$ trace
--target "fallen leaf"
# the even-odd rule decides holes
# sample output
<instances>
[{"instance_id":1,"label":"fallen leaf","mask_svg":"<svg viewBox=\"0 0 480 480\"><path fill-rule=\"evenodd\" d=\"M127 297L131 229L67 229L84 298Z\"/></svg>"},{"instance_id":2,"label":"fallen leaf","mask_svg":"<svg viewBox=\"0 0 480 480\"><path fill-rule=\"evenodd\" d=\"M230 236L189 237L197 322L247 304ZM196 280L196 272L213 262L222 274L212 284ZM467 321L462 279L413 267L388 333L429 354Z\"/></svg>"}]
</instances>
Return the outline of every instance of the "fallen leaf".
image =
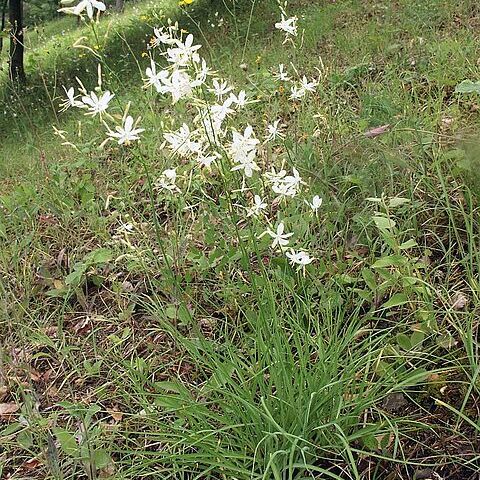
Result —
<instances>
[{"instance_id":1,"label":"fallen leaf","mask_svg":"<svg viewBox=\"0 0 480 480\"><path fill-rule=\"evenodd\" d=\"M21 465L22 469L27 470L33 470L39 466L41 465L41 463L38 459L34 458L31 459L26 461Z\"/></svg>"},{"instance_id":2,"label":"fallen leaf","mask_svg":"<svg viewBox=\"0 0 480 480\"><path fill-rule=\"evenodd\" d=\"M453 298L452 308L455 310L461 310L465 308L468 304L469 301L467 296L462 293L463 292L458 292Z\"/></svg>"},{"instance_id":3,"label":"fallen leaf","mask_svg":"<svg viewBox=\"0 0 480 480\"><path fill-rule=\"evenodd\" d=\"M364 133L364 136L368 138L374 138L385 133L389 131L390 127L390 123L385 125L381 126L371 129Z\"/></svg>"},{"instance_id":4,"label":"fallen leaf","mask_svg":"<svg viewBox=\"0 0 480 480\"><path fill-rule=\"evenodd\" d=\"M7 416L12 414L18 411L20 407L15 403L0 403L0 417Z\"/></svg>"},{"instance_id":5,"label":"fallen leaf","mask_svg":"<svg viewBox=\"0 0 480 480\"><path fill-rule=\"evenodd\" d=\"M83 334L87 332L90 328L90 318L91 317L87 316L86 317L81 319L73 328L74 332L77 334Z\"/></svg>"},{"instance_id":6,"label":"fallen leaf","mask_svg":"<svg viewBox=\"0 0 480 480\"><path fill-rule=\"evenodd\" d=\"M123 412L118 411L110 409L107 409L107 411L110 415L116 422L120 422L123 418Z\"/></svg>"},{"instance_id":7,"label":"fallen leaf","mask_svg":"<svg viewBox=\"0 0 480 480\"><path fill-rule=\"evenodd\" d=\"M2 385L4 386L0 386L0 401L8 393L9 389L6 385Z\"/></svg>"}]
</instances>

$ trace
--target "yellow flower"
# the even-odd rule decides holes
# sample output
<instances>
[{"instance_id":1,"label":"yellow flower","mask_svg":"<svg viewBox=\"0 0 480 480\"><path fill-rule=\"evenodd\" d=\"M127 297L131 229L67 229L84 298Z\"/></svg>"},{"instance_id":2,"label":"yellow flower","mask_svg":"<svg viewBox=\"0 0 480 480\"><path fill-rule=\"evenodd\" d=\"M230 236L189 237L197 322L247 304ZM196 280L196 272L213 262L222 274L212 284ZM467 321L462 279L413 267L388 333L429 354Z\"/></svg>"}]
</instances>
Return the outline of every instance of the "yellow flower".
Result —
<instances>
[{"instance_id":1,"label":"yellow flower","mask_svg":"<svg viewBox=\"0 0 480 480\"><path fill-rule=\"evenodd\" d=\"M143 57L147 57L148 56L147 52L142 52L141 55Z\"/></svg>"},{"instance_id":2,"label":"yellow flower","mask_svg":"<svg viewBox=\"0 0 480 480\"><path fill-rule=\"evenodd\" d=\"M179 6L188 5L192 4L194 0L182 0L179 2Z\"/></svg>"}]
</instances>

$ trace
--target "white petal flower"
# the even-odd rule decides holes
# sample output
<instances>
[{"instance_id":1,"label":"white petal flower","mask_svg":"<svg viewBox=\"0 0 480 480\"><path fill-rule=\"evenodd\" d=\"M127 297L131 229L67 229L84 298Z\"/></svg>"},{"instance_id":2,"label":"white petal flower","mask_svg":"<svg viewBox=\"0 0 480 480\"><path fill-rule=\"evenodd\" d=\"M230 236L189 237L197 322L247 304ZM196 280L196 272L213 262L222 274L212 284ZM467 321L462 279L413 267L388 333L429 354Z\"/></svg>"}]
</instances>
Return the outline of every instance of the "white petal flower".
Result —
<instances>
[{"instance_id":1,"label":"white petal flower","mask_svg":"<svg viewBox=\"0 0 480 480\"><path fill-rule=\"evenodd\" d=\"M260 169L256 163L254 159L255 159L255 151L249 151L245 156L241 157L236 156L235 162L238 164L232 167L231 171L243 170L244 175L249 178L253 176L253 171L259 171Z\"/></svg>"},{"instance_id":2,"label":"white petal flower","mask_svg":"<svg viewBox=\"0 0 480 480\"><path fill-rule=\"evenodd\" d=\"M213 79L212 83L214 88L210 88L209 91L213 92L216 96L219 101L223 98L223 96L232 91L232 87L228 85L227 81L222 81L218 79Z\"/></svg>"},{"instance_id":3,"label":"white petal flower","mask_svg":"<svg viewBox=\"0 0 480 480\"><path fill-rule=\"evenodd\" d=\"M282 21L275 23L275 28L284 31L286 35L284 43L287 41L290 36L297 36L297 25L298 17L294 16L295 17L286 18L286 16L283 12L281 16L282 17Z\"/></svg>"},{"instance_id":4,"label":"white petal flower","mask_svg":"<svg viewBox=\"0 0 480 480\"><path fill-rule=\"evenodd\" d=\"M166 87L169 78L169 74L168 70L162 70L158 72L156 70L156 66L155 62L151 59L151 66L146 68L146 72L147 80L145 83L145 87L154 86L158 93L168 93L169 91L168 87Z\"/></svg>"},{"instance_id":5,"label":"white petal flower","mask_svg":"<svg viewBox=\"0 0 480 480\"><path fill-rule=\"evenodd\" d=\"M167 49L166 55L167 61L174 64L178 67L184 67L188 66L193 63L200 63L200 58L196 51L201 48L201 45L193 45L193 35L189 34L183 43L181 40L176 39L175 42L176 47Z\"/></svg>"},{"instance_id":6,"label":"white petal flower","mask_svg":"<svg viewBox=\"0 0 480 480\"><path fill-rule=\"evenodd\" d=\"M200 152L197 157L196 160L201 167L211 168L212 163L216 161L220 156L219 154L215 153L211 154L207 154L203 152Z\"/></svg>"},{"instance_id":7,"label":"white petal flower","mask_svg":"<svg viewBox=\"0 0 480 480\"><path fill-rule=\"evenodd\" d=\"M181 128L177 131L166 133L164 135L165 140L170 144L169 147L173 152L178 154L178 155L187 157L195 154L199 154L202 150L202 144L200 141L196 141L192 140L193 134L187 124L184 123Z\"/></svg>"},{"instance_id":8,"label":"white petal flower","mask_svg":"<svg viewBox=\"0 0 480 480\"><path fill-rule=\"evenodd\" d=\"M276 120L272 124L267 126L268 135L265 139L265 143L268 142L276 140L278 138L284 138L284 133L280 130L286 126L287 125L281 124L280 125L280 120Z\"/></svg>"},{"instance_id":9,"label":"white petal flower","mask_svg":"<svg viewBox=\"0 0 480 480\"><path fill-rule=\"evenodd\" d=\"M232 156L234 162L239 163L253 151L254 157L256 153L257 146L260 142L254 136L253 128L249 124L245 129L243 134L233 131L232 136L232 141L229 147L229 151Z\"/></svg>"},{"instance_id":10,"label":"white petal flower","mask_svg":"<svg viewBox=\"0 0 480 480\"><path fill-rule=\"evenodd\" d=\"M312 200L312 202L305 200L305 203L314 211L312 212L317 212L317 211L321 206L323 202L323 200L320 196L316 195L315 195Z\"/></svg>"},{"instance_id":11,"label":"white petal flower","mask_svg":"<svg viewBox=\"0 0 480 480\"><path fill-rule=\"evenodd\" d=\"M161 79L164 83L163 91L170 93L172 96L172 103L174 104L182 98L191 96L194 88L200 85L199 80L192 80L188 74L188 73L182 70L174 70L170 78L171 79Z\"/></svg>"},{"instance_id":12,"label":"white petal flower","mask_svg":"<svg viewBox=\"0 0 480 480\"><path fill-rule=\"evenodd\" d=\"M303 251L299 251L297 252L293 249L291 249L290 252L285 253L290 262L292 266L297 266L300 268L304 267L309 264L313 261L313 257L310 257L307 253Z\"/></svg>"},{"instance_id":13,"label":"white petal flower","mask_svg":"<svg viewBox=\"0 0 480 480\"><path fill-rule=\"evenodd\" d=\"M115 127L116 132L109 131L107 134L109 137L117 139L119 145L125 144L127 145L134 141L139 139L138 135L145 130L141 128L134 128L134 122L132 116L127 116L122 127L119 126Z\"/></svg>"},{"instance_id":14,"label":"white petal flower","mask_svg":"<svg viewBox=\"0 0 480 480\"><path fill-rule=\"evenodd\" d=\"M291 92L290 99L294 100L298 100L302 98L306 95L306 90L302 87L291 86Z\"/></svg>"},{"instance_id":15,"label":"white petal flower","mask_svg":"<svg viewBox=\"0 0 480 480\"><path fill-rule=\"evenodd\" d=\"M230 96L231 101L241 108L247 105L247 99L246 92L243 90L239 92L238 96L232 93Z\"/></svg>"},{"instance_id":16,"label":"white petal flower","mask_svg":"<svg viewBox=\"0 0 480 480\"><path fill-rule=\"evenodd\" d=\"M285 70L284 64L279 64L278 67L278 72L274 73L275 78L279 79L277 80L283 81L285 82L290 80L290 78Z\"/></svg>"},{"instance_id":17,"label":"white petal flower","mask_svg":"<svg viewBox=\"0 0 480 480\"><path fill-rule=\"evenodd\" d=\"M106 91L99 97L96 93L92 91L89 95L82 96L82 102L88 110L87 115L95 116L97 114L101 114L108 109L109 103L114 96L110 91Z\"/></svg>"},{"instance_id":18,"label":"white petal flower","mask_svg":"<svg viewBox=\"0 0 480 480\"><path fill-rule=\"evenodd\" d=\"M106 7L104 3L96 0L81 0L76 6L72 7L68 7L59 9L58 11L75 15L81 16L85 9L87 13L87 16L91 19L93 19L95 9L99 11L105 11Z\"/></svg>"},{"instance_id":19,"label":"white petal flower","mask_svg":"<svg viewBox=\"0 0 480 480\"><path fill-rule=\"evenodd\" d=\"M318 81L314 80L313 80L309 82L305 75L303 77L300 82L301 87L304 91L313 92L311 93L315 92L316 86L318 85Z\"/></svg>"},{"instance_id":20,"label":"white petal flower","mask_svg":"<svg viewBox=\"0 0 480 480\"><path fill-rule=\"evenodd\" d=\"M154 36L150 42L150 48L158 47L162 44L167 45L171 45L175 43L176 39L172 36L172 32L169 30L165 30L163 26L159 28L154 28Z\"/></svg>"},{"instance_id":21,"label":"white petal flower","mask_svg":"<svg viewBox=\"0 0 480 480\"><path fill-rule=\"evenodd\" d=\"M254 203L251 207L247 209L247 217L254 216L258 216L261 212L263 210L268 206L259 195L255 194L254 197Z\"/></svg>"},{"instance_id":22,"label":"white petal flower","mask_svg":"<svg viewBox=\"0 0 480 480\"><path fill-rule=\"evenodd\" d=\"M67 97L64 102L60 105L61 109L60 111L64 111L71 107L77 107L81 108L85 106L83 103L77 100L75 100L79 97L75 95L74 87L72 87L67 90L66 87L63 87Z\"/></svg>"},{"instance_id":23,"label":"white petal flower","mask_svg":"<svg viewBox=\"0 0 480 480\"><path fill-rule=\"evenodd\" d=\"M273 240L271 248L275 249L278 245L281 248L286 246L290 243L288 239L294 234L292 233L284 233L285 226L283 222L280 222L277 227L275 232L269 229L267 229L265 233L271 236Z\"/></svg>"},{"instance_id":24,"label":"white petal flower","mask_svg":"<svg viewBox=\"0 0 480 480\"><path fill-rule=\"evenodd\" d=\"M164 170L159 178L155 183L155 189L166 190L172 193L181 191L176 184L176 177L177 179L176 169L168 169Z\"/></svg>"}]
</instances>

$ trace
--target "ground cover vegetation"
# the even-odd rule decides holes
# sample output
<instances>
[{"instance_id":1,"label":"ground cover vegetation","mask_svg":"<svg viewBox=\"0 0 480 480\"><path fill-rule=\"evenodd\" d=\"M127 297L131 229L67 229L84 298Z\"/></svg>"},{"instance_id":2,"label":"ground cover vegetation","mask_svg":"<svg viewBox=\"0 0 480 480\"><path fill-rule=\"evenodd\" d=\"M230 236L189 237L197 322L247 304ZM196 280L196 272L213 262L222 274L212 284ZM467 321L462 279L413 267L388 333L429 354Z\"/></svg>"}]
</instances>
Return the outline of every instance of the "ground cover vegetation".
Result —
<instances>
[{"instance_id":1,"label":"ground cover vegetation","mask_svg":"<svg viewBox=\"0 0 480 480\"><path fill-rule=\"evenodd\" d=\"M305 479L479 478L478 244L478 121L480 9L475 1L320 2L196 1L126 4L124 13L103 12L102 2L84 2L69 15L26 32L26 86L15 86L2 77L0 124L0 256L2 307L0 318L0 478Z\"/></svg>"}]
</instances>

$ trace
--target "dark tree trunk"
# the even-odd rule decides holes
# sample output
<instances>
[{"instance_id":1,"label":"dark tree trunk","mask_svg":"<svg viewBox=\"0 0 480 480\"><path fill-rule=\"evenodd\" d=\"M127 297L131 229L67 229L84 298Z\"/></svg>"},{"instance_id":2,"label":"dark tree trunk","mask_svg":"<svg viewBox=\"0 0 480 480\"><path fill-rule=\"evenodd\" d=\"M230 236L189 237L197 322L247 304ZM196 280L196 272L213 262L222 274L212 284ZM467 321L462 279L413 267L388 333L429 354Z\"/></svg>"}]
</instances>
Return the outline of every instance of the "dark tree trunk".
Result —
<instances>
[{"instance_id":1,"label":"dark tree trunk","mask_svg":"<svg viewBox=\"0 0 480 480\"><path fill-rule=\"evenodd\" d=\"M24 55L23 17L23 0L9 0L9 20L11 28L10 35L10 67L9 71L10 75L10 79L14 82L25 83L25 76L23 59Z\"/></svg>"},{"instance_id":2,"label":"dark tree trunk","mask_svg":"<svg viewBox=\"0 0 480 480\"><path fill-rule=\"evenodd\" d=\"M1 14L0 29L0 33L3 33L5 26L6 17L7 5L8 0L3 0ZM0 53L2 52L3 48L3 35L0 35Z\"/></svg>"},{"instance_id":3,"label":"dark tree trunk","mask_svg":"<svg viewBox=\"0 0 480 480\"><path fill-rule=\"evenodd\" d=\"M124 8L124 0L116 0L116 9L118 12L122 12Z\"/></svg>"}]
</instances>

